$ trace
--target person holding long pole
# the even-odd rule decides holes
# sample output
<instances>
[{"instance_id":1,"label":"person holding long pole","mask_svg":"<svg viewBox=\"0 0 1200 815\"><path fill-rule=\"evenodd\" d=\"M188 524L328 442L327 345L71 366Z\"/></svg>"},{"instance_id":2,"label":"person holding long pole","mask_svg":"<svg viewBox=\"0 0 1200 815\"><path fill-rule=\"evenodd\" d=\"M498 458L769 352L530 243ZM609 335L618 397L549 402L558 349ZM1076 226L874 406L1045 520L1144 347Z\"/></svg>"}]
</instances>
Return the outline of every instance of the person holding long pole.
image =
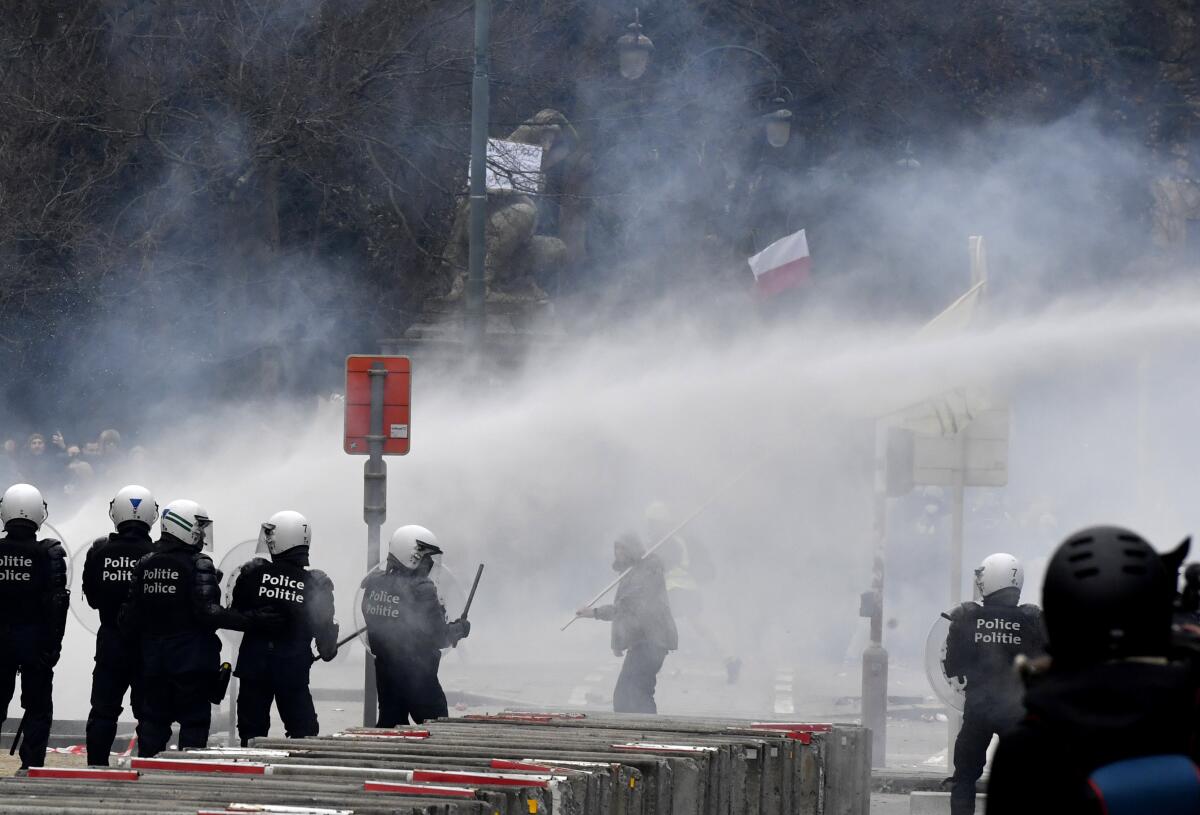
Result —
<instances>
[{"instance_id":1,"label":"person holding long pole","mask_svg":"<svg viewBox=\"0 0 1200 815\"><path fill-rule=\"evenodd\" d=\"M614 691L614 713L657 713L655 695L657 676L669 652L678 649L677 629L669 606L662 562L655 554L648 554L636 535L627 532L614 542L614 570L622 574L612 605L580 608L576 613L578 617L603 620L612 622L611 644L614 655L625 658Z\"/></svg>"}]
</instances>

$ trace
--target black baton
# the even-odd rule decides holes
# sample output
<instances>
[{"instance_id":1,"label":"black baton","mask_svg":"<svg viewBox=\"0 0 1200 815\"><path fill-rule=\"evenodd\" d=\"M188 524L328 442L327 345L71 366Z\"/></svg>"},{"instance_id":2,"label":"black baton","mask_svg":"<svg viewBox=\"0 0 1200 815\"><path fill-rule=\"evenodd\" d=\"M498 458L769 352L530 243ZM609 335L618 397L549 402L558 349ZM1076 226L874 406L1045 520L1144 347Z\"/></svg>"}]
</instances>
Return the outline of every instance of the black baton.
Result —
<instances>
[{"instance_id":1,"label":"black baton","mask_svg":"<svg viewBox=\"0 0 1200 815\"><path fill-rule=\"evenodd\" d=\"M485 565L481 563L478 567L465 607L459 619L466 619L467 617L479 584L482 573Z\"/></svg>"},{"instance_id":2,"label":"black baton","mask_svg":"<svg viewBox=\"0 0 1200 815\"><path fill-rule=\"evenodd\" d=\"M10 756L14 755L17 751L23 735L23 731L26 723L27 713L25 713L22 717L19 723L9 752Z\"/></svg>"}]
</instances>

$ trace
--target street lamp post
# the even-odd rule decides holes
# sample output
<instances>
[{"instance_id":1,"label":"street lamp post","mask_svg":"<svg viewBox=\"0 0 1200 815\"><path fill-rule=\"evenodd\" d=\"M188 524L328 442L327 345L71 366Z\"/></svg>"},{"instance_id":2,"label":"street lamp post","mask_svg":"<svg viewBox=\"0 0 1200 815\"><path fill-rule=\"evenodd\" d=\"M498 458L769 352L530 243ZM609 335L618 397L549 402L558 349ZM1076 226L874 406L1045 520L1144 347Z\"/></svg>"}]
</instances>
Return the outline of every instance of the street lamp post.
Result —
<instances>
[{"instance_id":1,"label":"street lamp post","mask_svg":"<svg viewBox=\"0 0 1200 815\"><path fill-rule=\"evenodd\" d=\"M638 12L635 8L635 20L628 27L627 33L618 39L617 46L620 73L625 79L636 80L643 75L648 65L654 47L651 39L641 33L642 28L638 18Z\"/></svg>"},{"instance_id":2,"label":"street lamp post","mask_svg":"<svg viewBox=\"0 0 1200 815\"><path fill-rule=\"evenodd\" d=\"M777 97L773 102L779 108L763 116L767 141L773 148L783 148L790 139L793 114L790 110L786 109L784 100Z\"/></svg>"},{"instance_id":3,"label":"street lamp post","mask_svg":"<svg viewBox=\"0 0 1200 815\"><path fill-rule=\"evenodd\" d=\"M617 40L620 73L626 80L638 80L647 69L654 47L652 40L642 32L638 11L635 8L635 21L628 26L628 32ZM767 141L772 148L782 148L790 141L793 113L786 107L787 103L782 96L776 96L772 103L776 109L762 116ZM785 87L781 88L782 71L771 59L755 49L740 45L729 44L708 48L688 60L680 71L684 74L707 55L718 52L733 51L750 54L769 66L774 75L775 89L777 93L781 90L792 96Z\"/></svg>"},{"instance_id":4,"label":"street lamp post","mask_svg":"<svg viewBox=\"0 0 1200 815\"><path fill-rule=\"evenodd\" d=\"M471 145L469 211L469 263L465 295L464 336L468 353L475 355L481 352L485 333L485 277L487 194L485 175L489 112L489 62L488 57L492 4L491 0L475 0L475 32L471 114Z\"/></svg>"}]
</instances>

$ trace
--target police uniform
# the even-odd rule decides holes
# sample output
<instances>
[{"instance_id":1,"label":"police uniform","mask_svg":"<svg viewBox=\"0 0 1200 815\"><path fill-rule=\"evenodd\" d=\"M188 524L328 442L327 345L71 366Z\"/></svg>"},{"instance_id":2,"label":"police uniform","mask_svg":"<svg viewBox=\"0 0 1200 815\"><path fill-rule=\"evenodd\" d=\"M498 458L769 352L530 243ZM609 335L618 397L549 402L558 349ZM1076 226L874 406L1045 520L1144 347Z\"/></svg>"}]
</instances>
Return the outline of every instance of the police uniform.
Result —
<instances>
[{"instance_id":1,"label":"police uniform","mask_svg":"<svg viewBox=\"0 0 1200 815\"><path fill-rule=\"evenodd\" d=\"M242 569L235 583L232 604L234 610L247 612L265 608L277 610L285 621L278 633L248 632L241 642L235 674L240 680L237 706L239 734L244 747L251 738L269 734L271 700L276 703L288 738L300 738L317 735L320 727L309 688L310 667L313 661L311 645L315 638L321 658L329 660L335 656L338 627L334 619L333 583L324 572L307 568L307 552L292 554L297 550L289 550L270 559L254 558Z\"/></svg>"},{"instance_id":2,"label":"police uniform","mask_svg":"<svg viewBox=\"0 0 1200 815\"><path fill-rule=\"evenodd\" d=\"M68 608L69 590L67 586L66 553L61 543L52 539L38 539L35 526L12 522L0 542L0 696L3 700L3 712L0 719L6 719L18 672L21 676L21 702L24 709L23 739L19 752L22 767L43 765L53 717L52 692L54 667L59 659Z\"/></svg>"},{"instance_id":3,"label":"police uniform","mask_svg":"<svg viewBox=\"0 0 1200 815\"><path fill-rule=\"evenodd\" d=\"M180 724L178 744L181 749L207 746L212 703L210 699L219 674L220 642L215 632L220 627L243 631L279 619L271 614L240 614L220 606L220 574L206 553L165 534L158 543L158 551L143 558L135 568L129 599L122 610L122 625L127 632L139 634L143 716L139 723L139 756L154 756L167 747L173 721Z\"/></svg>"},{"instance_id":4,"label":"police uniform","mask_svg":"<svg viewBox=\"0 0 1200 815\"><path fill-rule=\"evenodd\" d=\"M1034 605L1018 605L1019 588L1006 588L989 595L982 604L972 602L964 603L952 611L944 665L947 676L966 678L965 699L962 723L954 748L954 770L951 803L952 815L967 815L974 812L975 787L986 763L986 752L993 735L1013 728L1023 716L1021 683L1013 668L1013 661L1018 654L1033 655L1044 652L1044 636L1040 609Z\"/></svg>"},{"instance_id":5,"label":"police uniform","mask_svg":"<svg viewBox=\"0 0 1200 815\"><path fill-rule=\"evenodd\" d=\"M393 727L411 722L418 723L448 715L447 701L438 677L442 648L453 645L466 634L466 622L449 623L435 585L428 577L411 570L401 568L370 573L363 581L362 611L370 647L374 655L379 699L378 727Z\"/></svg>"},{"instance_id":6,"label":"police uniform","mask_svg":"<svg viewBox=\"0 0 1200 815\"><path fill-rule=\"evenodd\" d=\"M138 680L138 654L136 643L121 633L118 622L120 608L129 595L135 567L142 558L153 551L154 545L147 527L136 522L126 522L119 531L97 539L92 543L85 560L82 585L88 604L99 612L101 624L97 636L89 715L86 727L88 765L99 766L108 764L125 693L129 690L132 710L136 719L141 720L141 684Z\"/></svg>"}]
</instances>

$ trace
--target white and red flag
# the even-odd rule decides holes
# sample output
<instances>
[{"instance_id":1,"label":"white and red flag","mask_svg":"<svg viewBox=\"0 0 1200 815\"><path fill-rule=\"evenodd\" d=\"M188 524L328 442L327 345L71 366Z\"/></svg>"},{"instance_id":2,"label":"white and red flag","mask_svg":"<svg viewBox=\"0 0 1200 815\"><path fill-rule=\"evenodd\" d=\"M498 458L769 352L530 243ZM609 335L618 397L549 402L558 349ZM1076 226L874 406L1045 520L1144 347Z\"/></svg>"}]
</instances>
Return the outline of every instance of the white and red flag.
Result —
<instances>
[{"instance_id":1,"label":"white and red flag","mask_svg":"<svg viewBox=\"0 0 1200 815\"><path fill-rule=\"evenodd\" d=\"M807 281L811 271L811 263L805 230L803 229L776 241L757 254L749 258L748 262L754 275L756 291L761 295L769 296L774 295Z\"/></svg>"}]
</instances>

